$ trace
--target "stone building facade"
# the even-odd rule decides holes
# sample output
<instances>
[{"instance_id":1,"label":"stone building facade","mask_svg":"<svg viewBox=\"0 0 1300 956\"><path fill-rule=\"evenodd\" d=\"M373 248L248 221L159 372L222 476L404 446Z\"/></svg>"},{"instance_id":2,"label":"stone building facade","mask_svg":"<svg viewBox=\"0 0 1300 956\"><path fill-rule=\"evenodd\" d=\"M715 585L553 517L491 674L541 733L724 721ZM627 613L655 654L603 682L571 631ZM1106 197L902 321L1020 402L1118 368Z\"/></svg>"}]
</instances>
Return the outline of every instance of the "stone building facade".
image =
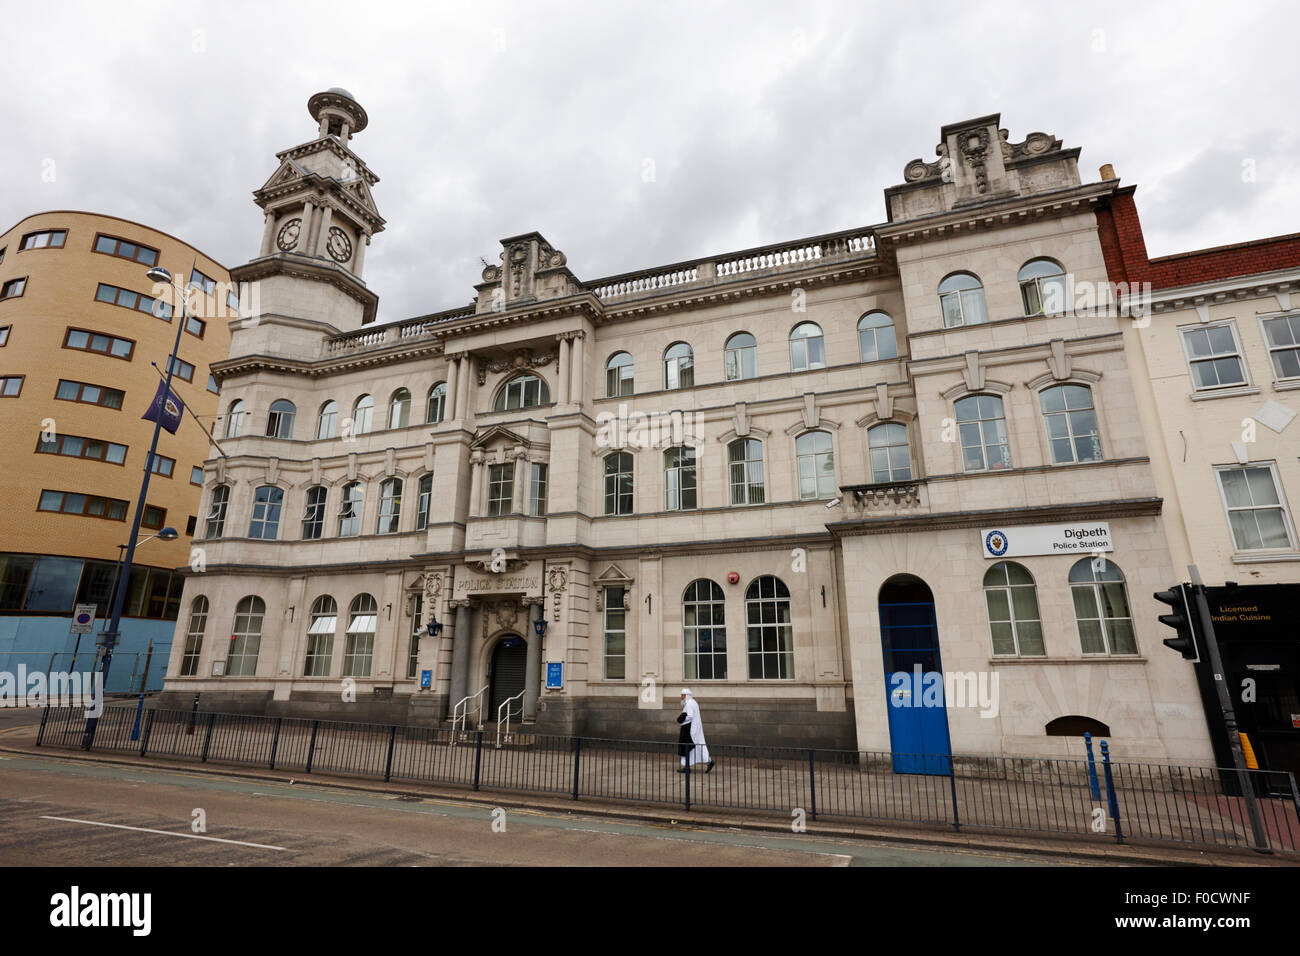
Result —
<instances>
[{"instance_id":1,"label":"stone building facade","mask_svg":"<svg viewBox=\"0 0 1300 956\"><path fill-rule=\"evenodd\" d=\"M363 283L361 250L383 226L369 189L377 180L350 146L368 118L350 94L336 89L311 98L318 138L280 154L281 166L256 197L266 216L260 255L231 276L259 283L259 313L232 323L231 358L216 365L225 406L219 453L207 463L204 516L169 669L168 700L279 713L436 724L467 697L490 719L513 705L540 731L645 739L672 737L679 685L691 686L705 711L710 740L881 751L1034 754L1076 753L1082 728L1107 733L1117 754L1198 762L1210 754L1194 678L1183 660L1162 648L1152 593L1170 581L1173 567L1120 316L1092 296L1109 285L1097 216L1118 183L1081 183L1075 150L1040 132L1013 143L994 114L943 128L936 163L914 160L887 194L887 223L589 281L577 277L560 251L537 232L503 239L500 264L485 267L470 306L374 326L375 295Z\"/></svg>"}]
</instances>

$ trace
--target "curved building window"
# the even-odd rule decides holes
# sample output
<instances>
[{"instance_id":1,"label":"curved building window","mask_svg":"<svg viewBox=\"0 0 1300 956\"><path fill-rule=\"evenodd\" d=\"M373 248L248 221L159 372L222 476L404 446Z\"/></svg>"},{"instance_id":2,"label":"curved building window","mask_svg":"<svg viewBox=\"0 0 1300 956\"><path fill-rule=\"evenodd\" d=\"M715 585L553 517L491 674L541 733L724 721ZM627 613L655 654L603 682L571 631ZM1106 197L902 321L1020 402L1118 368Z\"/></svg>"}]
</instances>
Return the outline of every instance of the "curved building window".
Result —
<instances>
[{"instance_id":1,"label":"curved building window","mask_svg":"<svg viewBox=\"0 0 1300 956\"><path fill-rule=\"evenodd\" d=\"M346 635L343 676L360 677L370 677L377 620L378 604L370 594L361 594L354 599L350 607L349 618Z\"/></svg>"},{"instance_id":2,"label":"curved building window","mask_svg":"<svg viewBox=\"0 0 1300 956\"><path fill-rule=\"evenodd\" d=\"M897 357L898 353L894 322L888 314L882 311L871 311L862 316L857 325L860 350L860 358L862 362L873 362Z\"/></svg>"},{"instance_id":3,"label":"curved building window","mask_svg":"<svg viewBox=\"0 0 1300 956\"><path fill-rule=\"evenodd\" d=\"M269 410L266 432L266 436L281 439L292 439L293 431L296 414L296 408L293 403L285 399L280 399L272 403Z\"/></svg>"},{"instance_id":4,"label":"curved building window","mask_svg":"<svg viewBox=\"0 0 1300 956\"><path fill-rule=\"evenodd\" d=\"M954 406L961 444L964 470L968 472L999 470L1006 470L1012 466L1002 400L999 396L982 394L968 396L957 401Z\"/></svg>"},{"instance_id":5,"label":"curved building window","mask_svg":"<svg viewBox=\"0 0 1300 956\"><path fill-rule=\"evenodd\" d=\"M987 315L982 284L977 277L969 273L961 272L947 276L938 287L944 326L950 328L987 323Z\"/></svg>"},{"instance_id":6,"label":"curved building window","mask_svg":"<svg viewBox=\"0 0 1300 956\"><path fill-rule=\"evenodd\" d=\"M446 411L447 387L446 382L439 382L432 386L428 392L426 412L426 423L439 423L444 420Z\"/></svg>"},{"instance_id":7,"label":"curved building window","mask_svg":"<svg viewBox=\"0 0 1300 956\"><path fill-rule=\"evenodd\" d=\"M1082 652L1086 654L1137 654L1137 647L1124 576L1118 566L1103 557L1080 558L1070 569L1069 578Z\"/></svg>"},{"instance_id":8,"label":"curved building window","mask_svg":"<svg viewBox=\"0 0 1300 956\"><path fill-rule=\"evenodd\" d=\"M339 537L359 535L360 531L364 492L362 484L354 481L347 484L342 490L339 517L339 528L338 533Z\"/></svg>"},{"instance_id":9,"label":"curved building window","mask_svg":"<svg viewBox=\"0 0 1300 956\"><path fill-rule=\"evenodd\" d=\"M697 493L696 452L694 448L689 446L675 446L664 451L665 485L665 509L671 511L692 510L698 507Z\"/></svg>"},{"instance_id":10,"label":"curved building window","mask_svg":"<svg viewBox=\"0 0 1300 956\"><path fill-rule=\"evenodd\" d=\"M1064 314L1069 308L1067 276L1060 264L1050 259L1040 258L1029 261L1019 270L1018 279L1026 316L1042 315Z\"/></svg>"},{"instance_id":11,"label":"curved building window","mask_svg":"<svg viewBox=\"0 0 1300 956\"><path fill-rule=\"evenodd\" d=\"M1041 655L1045 654L1040 616L1034 580L1028 570L1015 562L997 562L990 567L984 576L983 584L995 655Z\"/></svg>"},{"instance_id":12,"label":"curved building window","mask_svg":"<svg viewBox=\"0 0 1300 956\"><path fill-rule=\"evenodd\" d=\"M800 435L796 442L799 489L800 500L826 499L835 497L836 493L833 446L830 434L823 431L811 431Z\"/></svg>"},{"instance_id":13,"label":"curved building window","mask_svg":"<svg viewBox=\"0 0 1300 956\"><path fill-rule=\"evenodd\" d=\"M395 533L399 530L403 485L402 479L394 477L383 481L380 486L380 499L377 529L377 534L388 534Z\"/></svg>"},{"instance_id":14,"label":"curved building window","mask_svg":"<svg viewBox=\"0 0 1300 956\"><path fill-rule=\"evenodd\" d=\"M498 391L494 405L494 411L504 411L534 407L549 404L551 400L549 390L544 380L535 375L525 374L510 380Z\"/></svg>"},{"instance_id":15,"label":"curved building window","mask_svg":"<svg viewBox=\"0 0 1300 956\"><path fill-rule=\"evenodd\" d=\"M694 386L693 363L693 352L690 346L682 341L670 346L664 353L664 389L671 390L690 388Z\"/></svg>"},{"instance_id":16,"label":"curved building window","mask_svg":"<svg viewBox=\"0 0 1300 956\"><path fill-rule=\"evenodd\" d=\"M747 332L740 332L731 336L727 341L725 347L725 374L728 381L751 379L757 377L756 356L757 350L755 337Z\"/></svg>"},{"instance_id":17,"label":"curved building window","mask_svg":"<svg viewBox=\"0 0 1300 956\"><path fill-rule=\"evenodd\" d=\"M633 395L634 389L634 362L632 356L626 352L617 352L606 362L606 397L620 397Z\"/></svg>"},{"instance_id":18,"label":"curved building window","mask_svg":"<svg viewBox=\"0 0 1300 956\"><path fill-rule=\"evenodd\" d=\"M433 473L428 473L420 478L418 486L417 501L416 530L426 530L428 526L433 479Z\"/></svg>"},{"instance_id":19,"label":"curved building window","mask_svg":"<svg viewBox=\"0 0 1300 956\"><path fill-rule=\"evenodd\" d=\"M760 440L749 438L739 438L728 444L728 461L731 505L765 504L765 485L763 463L763 446Z\"/></svg>"},{"instance_id":20,"label":"curved building window","mask_svg":"<svg viewBox=\"0 0 1300 956\"><path fill-rule=\"evenodd\" d=\"M1101 460L1102 454L1096 416L1091 399L1091 389L1081 385L1060 385L1043 389L1039 394L1041 409L1045 420L1053 464L1060 464Z\"/></svg>"},{"instance_id":21,"label":"curved building window","mask_svg":"<svg viewBox=\"0 0 1300 956\"><path fill-rule=\"evenodd\" d=\"M225 437L229 439L239 437L242 433L244 425L244 418L246 414L242 400L234 400L227 410Z\"/></svg>"},{"instance_id":22,"label":"curved building window","mask_svg":"<svg viewBox=\"0 0 1300 956\"><path fill-rule=\"evenodd\" d=\"M311 610L309 626L307 630L307 642L304 672L304 676L313 677L329 677L332 659L332 647L337 625L337 604L330 595L322 595L315 600Z\"/></svg>"},{"instance_id":23,"label":"curved building window","mask_svg":"<svg viewBox=\"0 0 1300 956\"><path fill-rule=\"evenodd\" d=\"M318 417L317 439L329 439L338 436L338 403L330 399L321 406Z\"/></svg>"},{"instance_id":24,"label":"curved building window","mask_svg":"<svg viewBox=\"0 0 1300 956\"><path fill-rule=\"evenodd\" d=\"M725 596L721 586L709 579L697 579L686 588L683 598L683 626L684 672L686 680L725 680L727 676L725 613Z\"/></svg>"},{"instance_id":25,"label":"curved building window","mask_svg":"<svg viewBox=\"0 0 1300 956\"><path fill-rule=\"evenodd\" d=\"M258 596L245 596L237 605L231 633L232 637L227 661L226 674L230 676L254 676L256 672L265 607L264 601Z\"/></svg>"},{"instance_id":26,"label":"curved building window","mask_svg":"<svg viewBox=\"0 0 1300 956\"><path fill-rule=\"evenodd\" d=\"M213 490L206 519L205 538L220 538L224 532L224 524L227 512L230 492L230 487L226 485L216 485Z\"/></svg>"},{"instance_id":27,"label":"curved building window","mask_svg":"<svg viewBox=\"0 0 1300 956\"><path fill-rule=\"evenodd\" d=\"M357 399L353 408L353 425L352 434L357 435L369 433L372 429L373 421L374 400L371 395L366 394Z\"/></svg>"},{"instance_id":28,"label":"curved building window","mask_svg":"<svg viewBox=\"0 0 1300 956\"><path fill-rule=\"evenodd\" d=\"M901 423L885 422L871 427L868 431L868 441L873 483L886 483L912 480L912 475L907 427Z\"/></svg>"},{"instance_id":29,"label":"curved building window","mask_svg":"<svg viewBox=\"0 0 1300 956\"><path fill-rule=\"evenodd\" d=\"M208 599L204 596L198 596L192 601L191 612L180 668L180 676L193 676L197 674L209 609Z\"/></svg>"},{"instance_id":30,"label":"curved building window","mask_svg":"<svg viewBox=\"0 0 1300 956\"><path fill-rule=\"evenodd\" d=\"M283 502L283 490L277 486L265 485L256 489L254 496L252 515L250 522L249 537L254 539L273 540L277 537Z\"/></svg>"},{"instance_id":31,"label":"curved building window","mask_svg":"<svg viewBox=\"0 0 1300 956\"><path fill-rule=\"evenodd\" d=\"M388 428L400 428L408 426L410 422L411 394L409 390L404 387L395 391L390 398Z\"/></svg>"},{"instance_id":32,"label":"curved building window","mask_svg":"<svg viewBox=\"0 0 1300 956\"><path fill-rule=\"evenodd\" d=\"M747 654L750 679L792 679L794 675L793 660L793 633L789 590L782 580L773 576L762 576L751 582L746 591Z\"/></svg>"},{"instance_id":33,"label":"curved building window","mask_svg":"<svg viewBox=\"0 0 1300 956\"><path fill-rule=\"evenodd\" d=\"M302 525L302 538L306 540L313 540L322 538L326 505L327 488L323 486L313 486L307 490Z\"/></svg>"},{"instance_id":34,"label":"curved building window","mask_svg":"<svg viewBox=\"0 0 1300 956\"><path fill-rule=\"evenodd\" d=\"M826 368L826 359L824 341L822 330L816 323L804 322L795 327L790 334L791 369L796 372L813 369Z\"/></svg>"}]
</instances>

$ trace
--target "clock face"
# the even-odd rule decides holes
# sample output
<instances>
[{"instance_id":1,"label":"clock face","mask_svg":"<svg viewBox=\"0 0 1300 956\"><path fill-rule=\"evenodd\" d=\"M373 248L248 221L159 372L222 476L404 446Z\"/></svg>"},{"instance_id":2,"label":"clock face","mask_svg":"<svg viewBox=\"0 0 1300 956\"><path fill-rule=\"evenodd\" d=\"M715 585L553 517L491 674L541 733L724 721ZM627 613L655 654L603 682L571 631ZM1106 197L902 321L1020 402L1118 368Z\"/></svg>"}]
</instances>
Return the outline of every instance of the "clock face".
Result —
<instances>
[{"instance_id":1,"label":"clock face","mask_svg":"<svg viewBox=\"0 0 1300 956\"><path fill-rule=\"evenodd\" d=\"M287 222L280 230L277 237L277 244L280 250L289 251L295 248L301 231L301 219L296 218Z\"/></svg>"},{"instance_id":2,"label":"clock face","mask_svg":"<svg viewBox=\"0 0 1300 956\"><path fill-rule=\"evenodd\" d=\"M338 227L330 227L327 247L328 251L332 258L341 263L345 263L351 259L353 250L351 241L343 230Z\"/></svg>"}]
</instances>

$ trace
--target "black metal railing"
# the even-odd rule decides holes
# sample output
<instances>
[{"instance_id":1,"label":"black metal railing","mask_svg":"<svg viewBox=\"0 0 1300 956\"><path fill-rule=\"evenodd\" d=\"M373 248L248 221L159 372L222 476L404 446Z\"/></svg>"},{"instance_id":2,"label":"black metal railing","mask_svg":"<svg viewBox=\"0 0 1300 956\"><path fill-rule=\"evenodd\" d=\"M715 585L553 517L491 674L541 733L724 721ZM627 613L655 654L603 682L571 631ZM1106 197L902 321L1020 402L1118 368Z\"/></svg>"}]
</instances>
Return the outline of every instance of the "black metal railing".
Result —
<instances>
[{"instance_id":1,"label":"black metal railing","mask_svg":"<svg viewBox=\"0 0 1300 956\"><path fill-rule=\"evenodd\" d=\"M1146 764L1102 760L911 754L722 745L710 748L714 770L697 765L682 773L677 743L518 733L498 747L493 734L395 725L175 710L150 710L137 728L135 708L113 708L102 714L91 749L171 757L296 772L332 774L594 799L780 814L793 820L835 818L971 829L1048 833L1119 842L1134 840L1300 853L1300 793L1292 773ZM50 708L43 714L37 746L82 747L86 720L80 708ZM1243 778L1258 809L1258 830L1241 791Z\"/></svg>"}]
</instances>

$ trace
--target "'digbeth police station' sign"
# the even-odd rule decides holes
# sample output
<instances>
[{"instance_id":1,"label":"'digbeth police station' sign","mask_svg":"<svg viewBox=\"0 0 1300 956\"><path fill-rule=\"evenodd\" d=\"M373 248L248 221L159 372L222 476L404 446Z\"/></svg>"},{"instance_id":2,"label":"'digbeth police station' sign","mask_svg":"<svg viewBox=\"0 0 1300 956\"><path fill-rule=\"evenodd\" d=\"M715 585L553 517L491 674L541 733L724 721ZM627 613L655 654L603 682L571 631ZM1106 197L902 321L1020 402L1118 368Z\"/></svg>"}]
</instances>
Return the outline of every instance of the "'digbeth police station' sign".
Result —
<instances>
[{"instance_id":1,"label":"'digbeth police station' sign","mask_svg":"<svg viewBox=\"0 0 1300 956\"><path fill-rule=\"evenodd\" d=\"M993 559L1056 554L1088 554L1096 552L1110 552L1114 550L1108 523L1103 521L1053 525L1016 526L984 529L980 532L983 557Z\"/></svg>"}]
</instances>

